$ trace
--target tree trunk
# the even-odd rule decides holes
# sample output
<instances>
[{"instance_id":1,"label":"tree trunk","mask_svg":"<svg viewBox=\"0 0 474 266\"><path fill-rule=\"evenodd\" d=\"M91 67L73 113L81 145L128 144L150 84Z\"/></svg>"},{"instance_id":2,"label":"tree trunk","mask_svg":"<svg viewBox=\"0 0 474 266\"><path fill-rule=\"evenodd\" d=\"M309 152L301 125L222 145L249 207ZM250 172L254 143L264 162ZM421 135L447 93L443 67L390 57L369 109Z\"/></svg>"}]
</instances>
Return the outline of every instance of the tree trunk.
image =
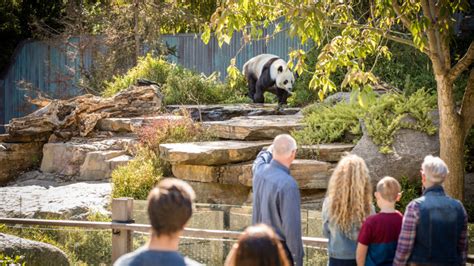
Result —
<instances>
[{"instance_id":1,"label":"tree trunk","mask_svg":"<svg viewBox=\"0 0 474 266\"><path fill-rule=\"evenodd\" d=\"M449 174L444 184L447 194L456 199L463 200L464 196L464 133L460 116L457 112L453 94L453 83L448 81L447 76L441 74L436 76L438 96L438 105L440 117L440 127L439 131L440 145L440 157L447 163L449 170Z\"/></svg>"}]
</instances>

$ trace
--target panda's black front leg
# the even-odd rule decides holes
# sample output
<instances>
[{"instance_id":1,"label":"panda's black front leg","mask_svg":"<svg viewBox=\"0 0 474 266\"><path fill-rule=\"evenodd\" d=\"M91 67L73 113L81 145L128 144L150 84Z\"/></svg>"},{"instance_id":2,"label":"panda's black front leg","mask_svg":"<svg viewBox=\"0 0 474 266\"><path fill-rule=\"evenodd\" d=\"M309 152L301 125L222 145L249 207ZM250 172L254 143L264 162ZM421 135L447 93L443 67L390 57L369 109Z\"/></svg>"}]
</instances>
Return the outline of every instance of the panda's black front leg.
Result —
<instances>
[{"instance_id":1,"label":"panda's black front leg","mask_svg":"<svg viewBox=\"0 0 474 266\"><path fill-rule=\"evenodd\" d=\"M254 96L256 92L256 87L257 79L252 75L248 75L247 77L248 85L249 93L248 91L248 96L253 100L254 100Z\"/></svg>"},{"instance_id":2,"label":"panda's black front leg","mask_svg":"<svg viewBox=\"0 0 474 266\"><path fill-rule=\"evenodd\" d=\"M276 94L278 98L278 103L279 107L281 107L285 105L287 105L287 100L289 96L289 93L285 90L278 88L277 88L276 92L277 92Z\"/></svg>"},{"instance_id":3,"label":"panda's black front leg","mask_svg":"<svg viewBox=\"0 0 474 266\"><path fill-rule=\"evenodd\" d=\"M261 79L259 79L256 84L256 89L253 100L255 104L256 103L264 103L264 93L265 87L263 83L262 85Z\"/></svg>"}]
</instances>

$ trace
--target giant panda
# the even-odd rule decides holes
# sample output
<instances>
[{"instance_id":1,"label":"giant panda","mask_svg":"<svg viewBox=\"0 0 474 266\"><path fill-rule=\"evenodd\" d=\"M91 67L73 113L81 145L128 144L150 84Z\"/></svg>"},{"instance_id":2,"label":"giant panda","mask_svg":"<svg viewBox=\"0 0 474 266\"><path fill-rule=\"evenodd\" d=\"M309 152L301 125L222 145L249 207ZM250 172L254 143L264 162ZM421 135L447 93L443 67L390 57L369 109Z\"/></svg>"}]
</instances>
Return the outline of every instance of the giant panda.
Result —
<instances>
[{"instance_id":1,"label":"giant panda","mask_svg":"<svg viewBox=\"0 0 474 266\"><path fill-rule=\"evenodd\" d=\"M278 56L271 54L262 54L252 58L245 63L243 67L243 73L245 76L248 83L249 92L248 96L252 99L254 103L264 103L264 92L267 91L275 94L278 98L279 105L283 105L287 103L287 99L291 94L295 78L292 72L288 67L286 62Z\"/></svg>"}]
</instances>

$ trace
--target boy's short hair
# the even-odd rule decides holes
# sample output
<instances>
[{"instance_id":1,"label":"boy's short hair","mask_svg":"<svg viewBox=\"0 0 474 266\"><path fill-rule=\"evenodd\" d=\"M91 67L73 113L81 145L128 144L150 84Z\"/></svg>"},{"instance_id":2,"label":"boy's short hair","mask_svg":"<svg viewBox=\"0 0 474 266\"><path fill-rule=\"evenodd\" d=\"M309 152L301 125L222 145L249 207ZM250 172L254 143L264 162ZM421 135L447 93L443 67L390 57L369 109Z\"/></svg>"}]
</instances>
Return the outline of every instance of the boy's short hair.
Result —
<instances>
[{"instance_id":1,"label":"boy's short hair","mask_svg":"<svg viewBox=\"0 0 474 266\"><path fill-rule=\"evenodd\" d=\"M392 177L387 176L383 178L377 183L376 190L378 192L379 192L382 198L390 202L395 202L401 190L401 187L399 183L396 179Z\"/></svg>"},{"instance_id":2,"label":"boy's short hair","mask_svg":"<svg viewBox=\"0 0 474 266\"><path fill-rule=\"evenodd\" d=\"M191 186L184 181L172 178L167 178L162 181L154 188L150 192L148 196L148 213L151 225L154 231L158 235L169 235L182 230L192 215L192 205L195 195Z\"/></svg>"}]
</instances>

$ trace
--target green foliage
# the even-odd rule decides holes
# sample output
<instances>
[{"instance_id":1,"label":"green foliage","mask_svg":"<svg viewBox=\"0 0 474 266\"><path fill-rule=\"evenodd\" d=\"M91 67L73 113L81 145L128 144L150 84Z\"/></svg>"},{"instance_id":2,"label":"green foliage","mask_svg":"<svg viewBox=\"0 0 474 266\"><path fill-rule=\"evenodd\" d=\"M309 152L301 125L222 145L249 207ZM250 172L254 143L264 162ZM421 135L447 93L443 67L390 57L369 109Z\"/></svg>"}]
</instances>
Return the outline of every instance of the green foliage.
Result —
<instances>
[{"instance_id":1,"label":"green foliage","mask_svg":"<svg viewBox=\"0 0 474 266\"><path fill-rule=\"evenodd\" d=\"M429 94L422 89L409 96L401 94L391 93L384 94L374 101L366 108L358 104L341 102L333 106L326 104L315 104L304 109L306 127L302 130L293 132L293 134L299 143L304 144L313 144L333 142L342 142L353 141L361 136L360 120L363 120L369 135L380 148L380 152L385 153L391 152L391 147L395 133L402 128L407 128L425 132L431 135L436 133L436 128L433 124L430 118L430 111L436 108L436 96Z\"/></svg>"},{"instance_id":2,"label":"green foliage","mask_svg":"<svg viewBox=\"0 0 474 266\"><path fill-rule=\"evenodd\" d=\"M12 227L0 224L0 232L20 237L53 245L65 252L72 266L73 265L99 265L102 263L111 264L111 252L112 238L110 230L87 230L75 229L68 227L50 227L40 226L18 227ZM99 213L91 213L86 219L90 221L111 221L110 217ZM25 257L24 260L28 266L29 258ZM46 217L46 219L58 219L55 217Z\"/></svg>"},{"instance_id":3,"label":"green foliage","mask_svg":"<svg viewBox=\"0 0 474 266\"><path fill-rule=\"evenodd\" d=\"M171 169L170 164L159 158L159 145L163 143L172 143L213 140L214 138L210 132L206 130L198 123L193 122L189 117L176 121L174 120L157 122L143 128L138 132L141 148L135 158L126 165L119 167L112 172L112 182L113 186L112 195L114 198L119 197L130 197L143 200L147 198L149 192L162 177L171 176Z\"/></svg>"},{"instance_id":4,"label":"green foliage","mask_svg":"<svg viewBox=\"0 0 474 266\"><path fill-rule=\"evenodd\" d=\"M3 266L22 266L27 264L24 262L20 263L23 259L23 257L18 255L14 257L10 257L3 254L0 254L0 265Z\"/></svg>"},{"instance_id":5,"label":"green foliage","mask_svg":"<svg viewBox=\"0 0 474 266\"><path fill-rule=\"evenodd\" d=\"M359 119L362 115L362 109L356 104L340 103L333 106L322 104L315 104L303 110L304 111L306 127L302 130L292 132L293 135L299 144L312 144L338 142L344 141L344 135L351 134L357 136L358 139L362 133L360 128Z\"/></svg>"},{"instance_id":6,"label":"green foliage","mask_svg":"<svg viewBox=\"0 0 474 266\"><path fill-rule=\"evenodd\" d=\"M390 153L394 135L400 128L406 128L425 132L430 135L435 134L437 129L433 124L430 118L430 113L436 106L436 96L430 95L423 90L419 90L412 95L407 97L401 94L385 94L374 104L369 107L364 117L365 124L368 132L375 144L379 145L381 153ZM406 119L415 119L415 122L410 122Z\"/></svg>"},{"instance_id":7,"label":"green foliage","mask_svg":"<svg viewBox=\"0 0 474 266\"><path fill-rule=\"evenodd\" d=\"M250 102L245 96L242 78L242 76L237 74L225 83L220 82L217 73L206 76L202 74L198 74L192 71L168 62L161 58L156 58L149 54L143 58L140 58L138 64L124 75L120 76L116 76L112 82L108 83L103 93L104 96L110 96L133 85L138 78L144 78L162 84L162 90L165 96L164 100L165 104L200 104L227 103Z\"/></svg>"},{"instance_id":8,"label":"green foliage","mask_svg":"<svg viewBox=\"0 0 474 266\"><path fill-rule=\"evenodd\" d=\"M127 164L119 167L112 172L112 182L113 186L112 193L112 198L125 197L131 197L135 199L146 199L149 192L162 177L161 167L158 166L159 160L154 153L144 149L139 152L134 159Z\"/></svg>"},{"instance_id":9,"label":"green foliage","mask_svg":"<svg viewBox=\"0 0 474 266\"><path fill-rule=\"evenodd\" d=\"M129 70L125 75L121 76L115 76L113 81L106 83L106 87L103 93L103 96L112 96L118 92L127 88L135 83L138 78L142 78L150 80L160 84L166 83L168 76L171 71L175 66L167 62L161 58L156 58L151 55L152 54L148 54L144 57L139 59L137 65Z\"/></svg>"},{"instance_id":10,"label":"green foliage","mask_svg":"<svg viewBox=\"0 0 474 266\"><path fill-rule=\"evenodd\" d=\"M422 194L422 188L421 179L411 180L407 177L403 176L399 182L400 182L402 195L399 202L396 203L396 209L403 213L404 213L407 206L412 200L421 196Z\"/></svg>"}]
</instances>

